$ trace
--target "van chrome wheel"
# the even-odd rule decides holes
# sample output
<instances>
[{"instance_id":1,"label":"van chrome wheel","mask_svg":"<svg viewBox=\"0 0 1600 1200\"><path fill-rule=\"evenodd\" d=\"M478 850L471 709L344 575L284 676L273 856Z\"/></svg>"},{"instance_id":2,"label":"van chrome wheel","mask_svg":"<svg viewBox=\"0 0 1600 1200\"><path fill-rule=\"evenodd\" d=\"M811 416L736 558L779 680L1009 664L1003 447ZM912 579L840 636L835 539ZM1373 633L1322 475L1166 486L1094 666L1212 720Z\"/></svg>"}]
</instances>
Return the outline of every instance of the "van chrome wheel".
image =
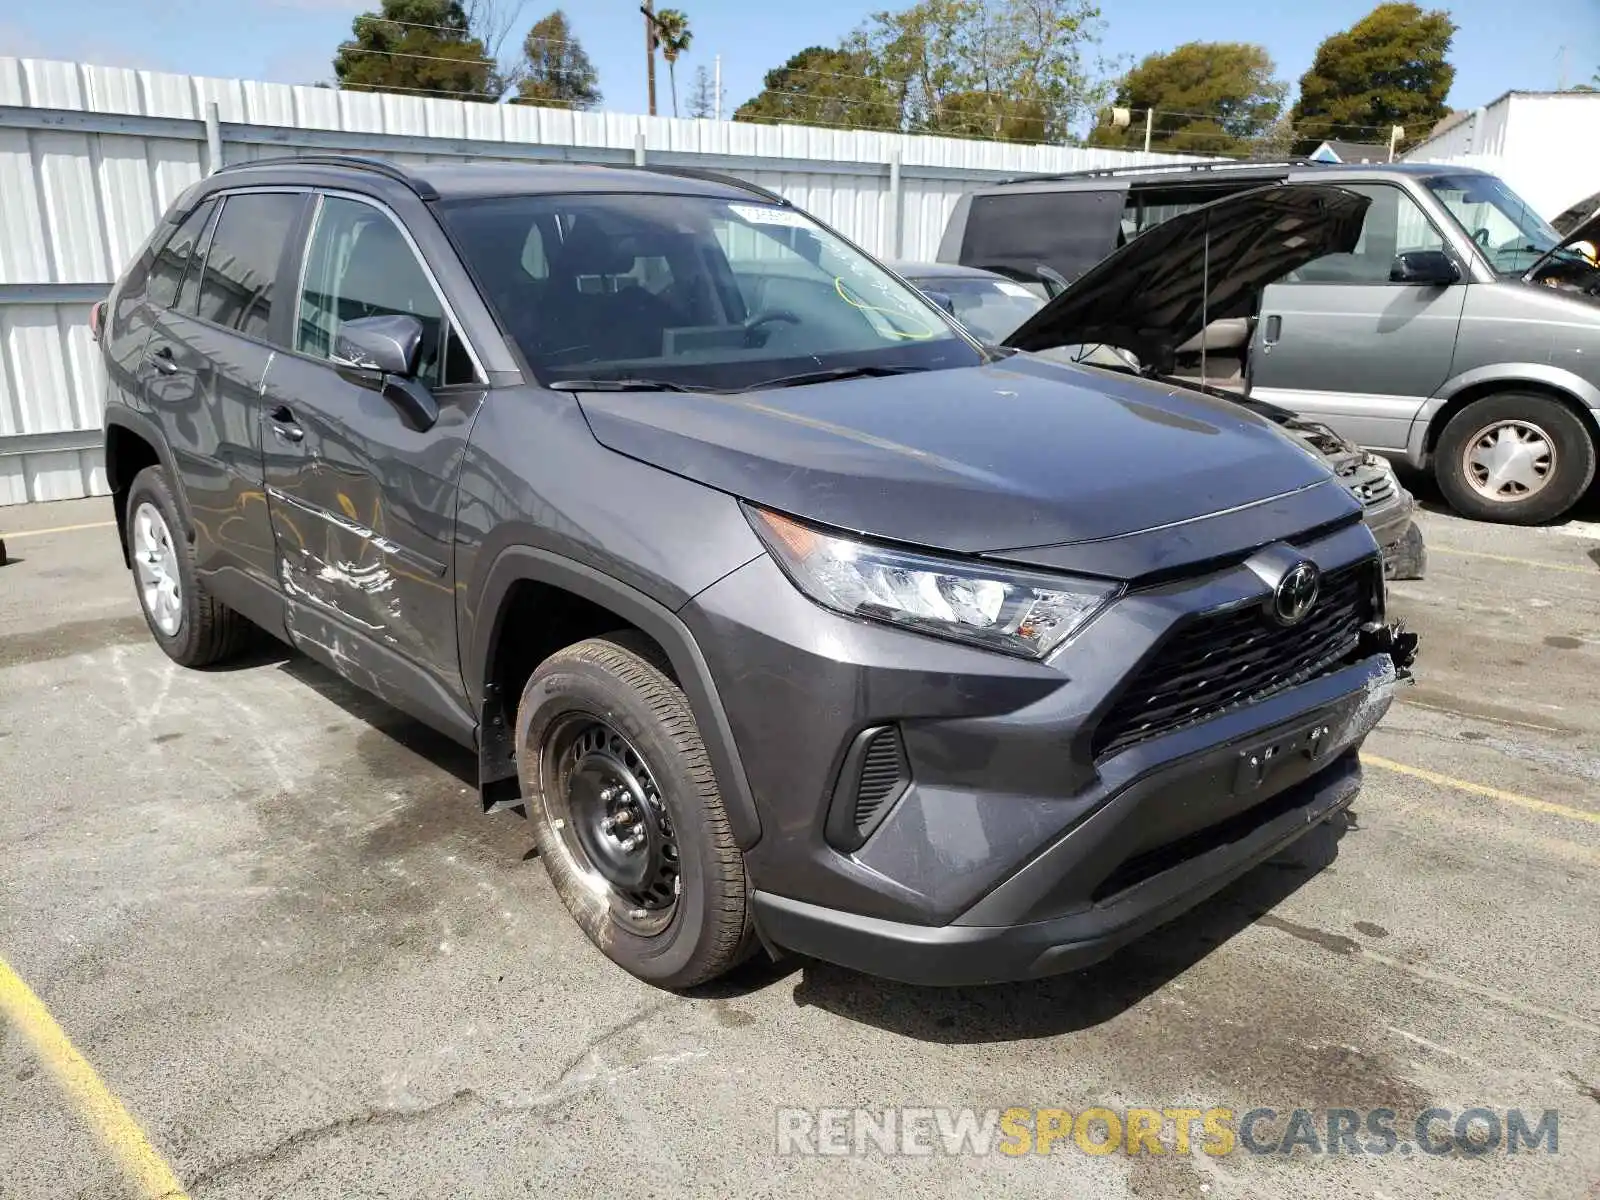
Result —
<instances>
[{"instance_id":1,"label":"van chrome wheel","mask_svg":"<svg viewBox=\"0 0 1600 1200\"><path fill-rule=\"evenodd\" d=\"M679 851L672 823L651 767L636 747L607 722L588 714L571 714L552 724L542 753L543 802L550 825L558 834L560 850L583 885L609 905L613 921L645 937L659 933L671 923L679 898Z\"/></svg>"},{"instance_id":2,"label":"van chrome wheel","mask_svg":"<svg viewBox=\"0 0 1600 1200\"><path fill-rule=\"evenodd\" d=\"M1553 439L1539 426L1525 420L1502 420L1480 429L1466 442L1463 453L1463 474L1471 487L1487 499L1501 503L1527 498L1542 490L1556 473L1557 456Z\"/></svg>"},{"instance_id":3,"label":"van chrome wheel","mask_svg":"<svg viewBox=\"0 0 1600 1200\"><path fill-rule=\"evenodd\" d=\"M151 621L164 636L173 637L180 631L183 618L183 596L176 549L171 532L164 518L153 503L141 503L135 511L132 522L132 552L141 601Z\"/></svg>"}]
</instances>

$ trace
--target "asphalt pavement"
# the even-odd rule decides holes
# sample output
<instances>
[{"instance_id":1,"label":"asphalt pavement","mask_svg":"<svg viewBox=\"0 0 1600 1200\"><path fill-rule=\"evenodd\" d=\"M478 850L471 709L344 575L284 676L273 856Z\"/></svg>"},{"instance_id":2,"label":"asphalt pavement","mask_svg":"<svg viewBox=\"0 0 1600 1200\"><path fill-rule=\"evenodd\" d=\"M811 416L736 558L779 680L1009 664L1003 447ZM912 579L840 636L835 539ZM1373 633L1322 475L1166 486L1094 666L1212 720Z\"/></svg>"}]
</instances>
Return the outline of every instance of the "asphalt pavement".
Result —
<instances>
[{"instance_id":1,"label":"asphalt pavement","mask_svg":"<svg viewBox=\"0 0 1600 1200\"><path fill-rule=\"evenodd\" d=\"M480 814L467 754L286 649L204 673L174 668L148 638L102 500L0 510L12 564L0 568L0 964L13 979L0 1045L0 1198L295 1197L729 1196L1468 1197L1600 1197L1600 525L1505 529L1427 512L1428 577L1391 587L1391 608L1423 636L1417 677L1366 746L1366 782L1351 819L1092 971L1037 983L949 992L902 987L812 962L758 963L690 998L637 984L594 951L555 899L519 816ZM831 1108L933 1123L1017 1108L1031 1130L1101 1107L1121 1123L1131 1108L1257 1111L1253 1144L1270 1150L1304 1109L1316 1143L1270 1154L1242 1145L1095 1153L1111 1126L1023 1153L884 1152L813 1154L828 1138L784 1140L781 1128L824 1130ZM1398 1139L1387 1154L1329 1136L1330 1109L1367 1120L1393 1109ZM1448 1139L1459 1114L1487 1108L1502 1132L1483 1154ZM1537 1145L1506 1146L1511 1110L1530 1126L1556 1112ZM127 1173L147 1151L182 1189ZM1446 1153L1412 1135L1429 1108Z\"/></svg>"}]
</instances>

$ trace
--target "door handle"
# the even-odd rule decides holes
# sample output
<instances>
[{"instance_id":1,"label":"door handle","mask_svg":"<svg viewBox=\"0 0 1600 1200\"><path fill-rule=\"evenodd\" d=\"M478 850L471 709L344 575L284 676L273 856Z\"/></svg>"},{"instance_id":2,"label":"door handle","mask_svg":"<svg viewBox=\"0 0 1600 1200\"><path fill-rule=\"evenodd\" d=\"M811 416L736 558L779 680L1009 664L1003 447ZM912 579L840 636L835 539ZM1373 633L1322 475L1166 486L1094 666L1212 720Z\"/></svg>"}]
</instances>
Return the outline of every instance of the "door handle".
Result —
<instances>
[{"instance_id":1,"label":"door handle","mask_svg":"<svg viewBox=\"0 0 1600 1200\"><path fill-rule=\"evenodd\" d=\"M1269 347L1277 343L1281 336L1282 319L1280 315L1275 314L1267 316L1263 338L1263 345Z\"/></svg>"},{"instance_id":2,"label":"door handle","mask_svg":"<svg viewBox=\"0 0 1600 1200\"><path fill-rule=\"evenodd\" d=\"M285 405L277 405L267 413L274 436L283 442L296 443L302 441L305 435L303 428L298 425L291 410Z\"/></svg>"},{"instance_id":3,"label":"door handle","mask_svg":"<svg viewBox=\"0 0 1600 1200\"><path fill-rule=\"evenodd\" d=\"M147 350L145 354L146 361L152 364L159 373L166 375L176 374L179 369L173 358L173 351L169 345L161 345L151 349Z\"/></svg>"}]
</instances>

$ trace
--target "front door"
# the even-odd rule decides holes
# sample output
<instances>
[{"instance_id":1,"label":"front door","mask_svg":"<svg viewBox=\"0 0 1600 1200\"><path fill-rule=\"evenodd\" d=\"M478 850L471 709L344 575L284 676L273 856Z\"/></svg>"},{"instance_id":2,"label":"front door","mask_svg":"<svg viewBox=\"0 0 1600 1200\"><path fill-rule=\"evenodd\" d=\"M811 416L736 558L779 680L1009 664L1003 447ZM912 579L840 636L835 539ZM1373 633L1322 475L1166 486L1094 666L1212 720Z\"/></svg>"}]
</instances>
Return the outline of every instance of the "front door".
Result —
<instances>
[{"instance_id":1,"label":"front door","mask_svg":"<svg viewBox=\"0 0 1600 1200\"><path fill-rule=\"evenodd\" d=\"M1251 394L1330 425L1363 447L1403 452L1414 416L1425 400L1448 379L1468 285L1437 286L1391 283L1390 272L1397 253L1420 250L1447 250L1446 241L1419 206L1400 187L1384 184L1346 185L1372 200L1356 250L1317 259L1265 290L1250 356Z\"/></svg>"},{"instance_id":2,"label":"front door","mask_svg":"<svg viewBox=\"0 0 1600 1200\"><path fill-rule=\"evenodd\" d=\"M291 636L296 643L369 691L456 735L467 722L456 637L453 547L457 478L472 417L484 394L477 371L450 321L444 303L409 239L386 209L352 196L322 196L308 240L291 353L278 354L268 374L262 398L264 471ZM341 321L388 314L416 315L425 329L419 378L433 390L441 412L436 426L416 429L382 393L379 377L331 360Z\"/></svg>"}]
</instances>

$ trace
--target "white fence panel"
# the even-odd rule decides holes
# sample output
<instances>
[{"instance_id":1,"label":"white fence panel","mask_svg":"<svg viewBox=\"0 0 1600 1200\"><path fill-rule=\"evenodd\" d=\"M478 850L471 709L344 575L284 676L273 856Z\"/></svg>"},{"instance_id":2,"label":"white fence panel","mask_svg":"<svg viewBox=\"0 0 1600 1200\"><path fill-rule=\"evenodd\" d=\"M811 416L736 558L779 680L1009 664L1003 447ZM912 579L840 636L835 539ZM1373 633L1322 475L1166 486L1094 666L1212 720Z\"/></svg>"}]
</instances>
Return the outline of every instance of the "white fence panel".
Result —
<instances>
[{"instance_id":1,"label":"white fence panel","mask_svg":"<svg viewBox=\"0 0 1600 1200\"><path fill-rule=\"evenodd\" d=\"M793 126L780 127L440 100L0 57L0 505L105 492L100 450L104 379L86 324L91 303L110 287L161 214L181 192L215 166L206 147L210 115L224 164L310 151L379 154L415 163L480 159L634 163L642 145L646 162L722 170L780 193L879 256L931 260L955 200L968 187L1010 175L1182 160L1182 156L1011 144ZM900 160L898 192L890 162Z\"/></svg>"}]
</instances>

